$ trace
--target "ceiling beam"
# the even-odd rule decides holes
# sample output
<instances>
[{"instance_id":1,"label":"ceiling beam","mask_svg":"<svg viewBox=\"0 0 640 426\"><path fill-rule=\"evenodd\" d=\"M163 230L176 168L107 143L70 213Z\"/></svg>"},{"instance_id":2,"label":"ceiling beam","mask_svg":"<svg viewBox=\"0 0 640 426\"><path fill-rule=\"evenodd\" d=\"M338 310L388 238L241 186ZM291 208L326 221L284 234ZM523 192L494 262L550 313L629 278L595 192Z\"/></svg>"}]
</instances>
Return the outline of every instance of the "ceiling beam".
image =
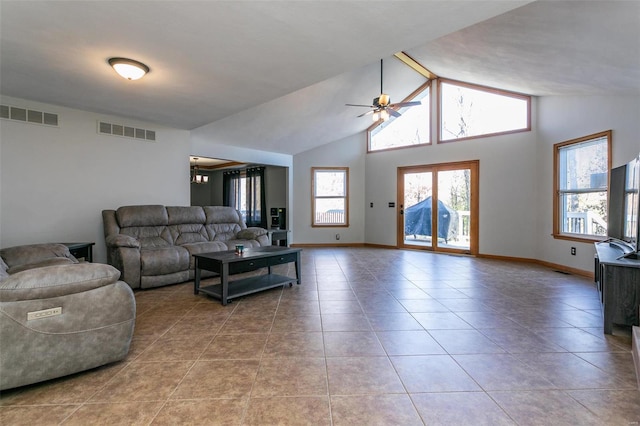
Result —
<instances>
[{"instance_id":1,"label":"ceiling beam","mask_svg":"<svg viewBox=\"0 0 640 426\"><path fill-rule=\"evenodd\" d=\"M394 56L417 72L423 76L430 80L436 79L439 77L434 74L423 66L423 65L419 63L414 59L404 52L397 52Z\"/></svg>"}]
</instances>

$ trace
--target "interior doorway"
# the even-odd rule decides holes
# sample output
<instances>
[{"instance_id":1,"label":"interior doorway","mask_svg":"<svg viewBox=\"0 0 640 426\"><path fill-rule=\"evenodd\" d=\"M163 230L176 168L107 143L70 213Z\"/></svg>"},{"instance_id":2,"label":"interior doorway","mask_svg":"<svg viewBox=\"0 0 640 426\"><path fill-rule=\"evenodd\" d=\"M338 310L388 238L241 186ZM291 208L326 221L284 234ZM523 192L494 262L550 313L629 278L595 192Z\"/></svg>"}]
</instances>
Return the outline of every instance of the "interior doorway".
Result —
<instances>
[{"instance_id":1,"label":"interior doorway","mask_svg":"<svg viewBox=\"0 0 640 426\"><path fill-rule=\"evenodd\" d=\"M398 204L397 233L398 237L397 244L399 248L407 248L470 254L478 254L478 178L479 160L462 162L403 167L398 168L397 186Z\"/></svg>"}]
</instances>

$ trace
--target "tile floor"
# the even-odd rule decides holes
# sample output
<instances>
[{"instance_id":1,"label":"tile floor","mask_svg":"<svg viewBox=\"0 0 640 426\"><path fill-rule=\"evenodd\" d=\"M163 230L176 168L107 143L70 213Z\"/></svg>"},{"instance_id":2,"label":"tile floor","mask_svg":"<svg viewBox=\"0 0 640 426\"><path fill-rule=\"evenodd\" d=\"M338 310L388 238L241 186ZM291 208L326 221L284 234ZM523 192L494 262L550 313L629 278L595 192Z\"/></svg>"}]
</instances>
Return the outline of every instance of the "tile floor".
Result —
<instances>
[{"instance_id":1,"label":"tile floor","mask_svg":"<svg viewBox=\"0 0 640 426\"><path fill-rule=\"evenodd\" d=\"M532 265L410 251L365 248L303 249L303 285L268 291L239 299L225 307L204 295L193 296L192 283L136 292L138 315L132 348L126 361L45 383L4 392L0 398L0 425L147 425L212 424L237 425L516 425L637 425L640 421L640 396L632 362L630 328L617 327L613 336L604 335L597 293L591 281ZM278 273L292 273L292 266L282 266Z\"/></svg>"}]
</instances>

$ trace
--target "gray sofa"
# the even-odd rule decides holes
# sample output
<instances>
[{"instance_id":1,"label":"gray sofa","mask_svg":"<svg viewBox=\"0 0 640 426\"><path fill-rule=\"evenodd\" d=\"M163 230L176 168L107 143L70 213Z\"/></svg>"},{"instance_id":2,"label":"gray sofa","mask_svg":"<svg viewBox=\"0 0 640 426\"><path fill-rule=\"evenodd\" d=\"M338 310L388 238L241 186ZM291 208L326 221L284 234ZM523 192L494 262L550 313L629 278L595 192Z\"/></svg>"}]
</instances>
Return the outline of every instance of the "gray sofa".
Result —
<instances>
[{"instance_id":1,"label":"gray sofa","mask_svg":"<svg viewBox=\"0 0 640 426\"><path fill-rule=\"evenodd\" d=\"M216 206L184 206L136 205L120 207L116 210L103 210L102 213L107 254L107 262L120 270L122 280L129 284L133 289L157 287L187 281L194 278L194 254L218 251L234 250L236 244L242 244L247 248L272 245L267 229L252 227L248 229L239 212L232 207Z\"/></svg>"},{"instance_id":2,"label":"gray sofa","mask_svg":"<svg viewBox=\"0 0 640 426\"><path fill-rule=\"evenodd\" d=\"M63 244L34 244L0 249L0 390L9 389L63 376L93 368L125 358L129 350L135 322L135 298L128 284L118 280L120 273L110 265L84 262L78 262Z\"/></svg>"}]
</instances>

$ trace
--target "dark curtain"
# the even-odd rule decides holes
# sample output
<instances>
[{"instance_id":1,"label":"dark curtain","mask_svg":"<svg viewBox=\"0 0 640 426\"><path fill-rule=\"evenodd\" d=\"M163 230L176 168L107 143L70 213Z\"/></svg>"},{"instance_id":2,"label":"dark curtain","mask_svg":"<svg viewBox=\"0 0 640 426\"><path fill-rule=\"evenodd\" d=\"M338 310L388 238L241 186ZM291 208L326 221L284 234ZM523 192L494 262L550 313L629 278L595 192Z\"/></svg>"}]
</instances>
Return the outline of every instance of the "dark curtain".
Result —
<instances>
[{"instance_id":1,"label":"dark curtain","mask_svg":"<svg viewBox=\"0 0 640 426\"><path fill-rule=\"evenodd\" d=\"M233 207L239 210L241 209L239 204L241 199L241 189L240 185L241 181L241 176L240 171L228 171L223 173L223 205Z\"/></svg>"},{"instance_id":2,"label":"dark curtain","mask_svg":"<svg viewBox=\"0 0 640 426\"><path fill-rule=\"evenodd\" d=\"M265 167L255 167L246 169L247 185L247 206L246 223L248 227L253 226L258 227L267 228L267 219L265 199L264 171Z\"/></svg>"}]
</instances>

